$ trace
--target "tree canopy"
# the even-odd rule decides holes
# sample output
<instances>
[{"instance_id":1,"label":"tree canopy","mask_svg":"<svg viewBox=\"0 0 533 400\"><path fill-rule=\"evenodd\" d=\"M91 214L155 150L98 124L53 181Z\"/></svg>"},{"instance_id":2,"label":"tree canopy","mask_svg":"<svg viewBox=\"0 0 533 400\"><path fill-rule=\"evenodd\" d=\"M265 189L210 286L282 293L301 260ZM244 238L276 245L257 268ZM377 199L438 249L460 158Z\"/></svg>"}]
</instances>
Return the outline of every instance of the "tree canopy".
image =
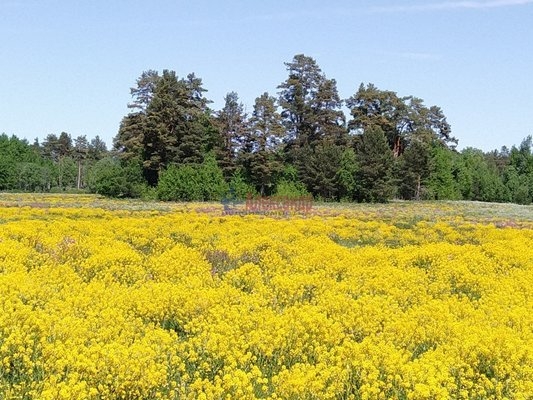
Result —
<instances>
[{"instance_id":1,"label":"tree canopy","mask_svg":"<svg viewBox=\"0 0 533 400\"><path fill-rule=\"evenodd\" d=\"M264 92L256 98L252 109L247 110L236 91L229 91L220 110L212 109L201 78L192 73L181 77L173 70L147 70L141 73L130 90L129 113L123 117L110 152L101 137L72 136L66 132L48 134L40 144L38 140L31 144L14 136L0 135L0 190L48 191L53 190L87 190L111 196L142 196L167 200L217 200L229 194L243 196L247 194L297 196L310 194L323 201L350 201L383 202L393 199L460 199L490 201L509 201L526 204L533 202L533 141L529 135L520 145L486 153L471 147L457 152L457 143L443 110L435 105L426 105L422 99L413 95L401 95L392 90L379 88L371 83L360 83L350 97L342 100L337 89L337 81L324 73L314 58L298 53L285 66L287 77L277 86L275 95Z\"/></svg>"}]
</instances>

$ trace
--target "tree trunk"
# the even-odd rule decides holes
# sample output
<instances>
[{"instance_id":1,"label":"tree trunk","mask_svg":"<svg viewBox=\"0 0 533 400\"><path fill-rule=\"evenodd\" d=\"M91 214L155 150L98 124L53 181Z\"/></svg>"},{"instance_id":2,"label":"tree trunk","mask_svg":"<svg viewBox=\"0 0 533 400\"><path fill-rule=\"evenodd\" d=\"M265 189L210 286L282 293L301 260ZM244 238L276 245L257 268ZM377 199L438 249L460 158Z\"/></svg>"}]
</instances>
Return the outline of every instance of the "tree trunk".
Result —
<instances>
[{"instance_id":1,"label":"tree trunk","mask_svg":"<svg viewBox=\"0 0 533 400\"><path fill-rule=\"evenodd\" d=\"M62 158L60 158L58 166L58 181L60 189L64 188L63 187L62 180L62 165L63 161Z\"/></svg>"},{"instance_id":2,"label":"tree trunk","mask_svg":"<svg viewBox=\"0 0 533 400\"><path fill-rule=\"evenodd\" d=\"M416 200L420 200L421 184L421 178L420 174L418 175L417 176L417 185L415 197Z\"/></svg>"},{"instance_id":3,"label":"tree trunk","mask_svg":"<svg viewBox=\"0 0 533 400\"><path fill-rule=\"evenodd\" d=\"M400 136L396 136L394 143L393 150L393 154L395 158L399 157L401 154L401 141Z\"/></svg>"},{"instance_id":4,"label":"tree trunk","mask_svg":"<svg viewBox=\"0 0 533 400\"><path fill-rule=\"evenodd\" d=\"M78 160L78 169L77 184L77 188L78 190L81 189L81 170L82 172L81 164L81 160Z\"/></svg>"}]
</instances>

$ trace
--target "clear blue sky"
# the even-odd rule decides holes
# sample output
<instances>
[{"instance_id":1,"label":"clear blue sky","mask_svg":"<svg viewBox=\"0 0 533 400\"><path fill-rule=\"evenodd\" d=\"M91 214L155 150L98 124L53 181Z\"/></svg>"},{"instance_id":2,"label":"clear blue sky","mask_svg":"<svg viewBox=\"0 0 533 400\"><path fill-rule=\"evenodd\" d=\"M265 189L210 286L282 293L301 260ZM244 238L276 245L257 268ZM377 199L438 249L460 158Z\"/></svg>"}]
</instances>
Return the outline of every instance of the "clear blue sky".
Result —
<instances>
[{"instance_id":1,"label":"clear blue sky","mask_svg":"<svg viewBox=\"0 0 533 400\"><path fill-rule=\"evenodd\" d=\"M225 94L235 90L249 112L256 98L265 91L276 94L278 85L288 77L284 64L300 53L313 57L328 78L336 78L341 97L346 98L354 94L361 82L375 84L381 89L393 90L400 95L414 95L442 108L462 149L469 146L488 150L516 144L533 132L533 0L341 0L283 0L185 0L0 0L0 131L30 140L65 131L73 135L101 136L110 146L130 100L129 89L145 69L173 69L181 77L193 71L202 79L213 109L221 108Z\"/></svg>"}]
</instances>

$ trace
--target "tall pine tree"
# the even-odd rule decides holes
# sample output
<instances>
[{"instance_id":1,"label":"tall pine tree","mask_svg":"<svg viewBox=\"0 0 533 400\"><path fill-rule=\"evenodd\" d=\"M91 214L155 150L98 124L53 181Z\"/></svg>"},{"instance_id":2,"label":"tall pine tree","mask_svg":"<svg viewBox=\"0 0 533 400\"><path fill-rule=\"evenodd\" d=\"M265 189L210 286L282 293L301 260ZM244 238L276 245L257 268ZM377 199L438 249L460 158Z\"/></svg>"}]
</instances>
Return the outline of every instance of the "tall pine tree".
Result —
<instances>
[{"instance_id":1,"label":"tall pine tree","mask_svg":"<svg viewBox=\"0 0 533 400\"><path fill-rule=\"evenodd\" d=\"M239 100L237 92L230 92L224 98L225 102L224 107L217 113L215 121L219 134L219 139L216 148L218 161L224 173L225 177L229 179L237 171L237 162L238 154L242 149L243 144L248 131L247 116L244 111L244 106Z\"/></svg>"},{"instance_id":2,"label":"tall pine tree","mask_svg":"<svg viewBox=\"0 0 533 400\"><path fill-rule=\"evenodd\" d=\"M281 117L277 110L276 102L275 98L266 93L255 99L254 109L250 121L250 127L244 141L241 156L241 160L245 168L246 174L251 183L261 195L272 195L278 175L281 173L283 167L281 155L281 139L285 132L282 124Z\"/></svg>"},{"instance_id":3,"label":"tall pine tree","mask_svg":"<svg viewBox=\"0 0 533 400\"><path fill-rule=\"evenodd\" d=\"M174 71L164 70L161 76L152 71L144 73L138 80L138 88L131 91L134 97L133 107L138 111L129 114L123 119L118 133L114 141L114 146L125 160L131 160L137 158L142 162L144 177L150 185L156 185L161 171L171 164L200 164L203 160L203 156L208 149L210 124L208 105L209 101L202 95L206 91L202 86L201 80L191 73L185 79L179 79Z\"/></svg>"},{"instance_id":4,"label":"tall pine tree","mask_svg":"<svg viewBox=\"0 0 533 400\"><path fill-rule=\"evenodd\" d=\"M297 169L299 180L304 183L309 191L322 197L327 197L335 192L330 189L336 172L340 167L340 156L342 152L342 148L348 141L347 131L345 127L345 119L341 109L342 103L338 94L335 79L327 79L313 58L300 54L294 57L292 62L286 64L289 75L286 81L279 86L281 113L287 131L285 153L287 162L294 165Z\"/></svg>"},{"instance_id":5,"label":"tall pine tree","mask_svg":"<svg viewBox=\"0 0 533 400\"><path fill-rule=\"evenodd\" d=\"M370 202L386 202L391 199L394 194L394 186L392 178L393 167L394 163L393 154L387 142L387 139L382 129L378 127L371 127L362 134L357 151L357 157L359 164L358 176L361 189L359 196L359 201Z\"/></svg>"}]
</instances>

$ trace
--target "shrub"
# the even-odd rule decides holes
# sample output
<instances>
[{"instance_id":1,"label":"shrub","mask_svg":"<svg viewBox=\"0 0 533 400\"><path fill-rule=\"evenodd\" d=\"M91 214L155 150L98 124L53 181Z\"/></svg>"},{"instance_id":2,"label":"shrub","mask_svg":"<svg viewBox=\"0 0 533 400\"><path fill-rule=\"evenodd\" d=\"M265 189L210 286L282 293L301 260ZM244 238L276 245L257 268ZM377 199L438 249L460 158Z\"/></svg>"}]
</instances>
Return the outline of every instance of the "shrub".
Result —
<instances>
[{"instance_id":1,"label":"shrub","mask_svg":"<svg viewBox=\"0 0 533 400\"><path fill-rule=\"evenodd\" d=\"M212 201L220 201L228 191L228 184L225 182L222 170L218 165L215 158L212 154L208 154L200 167L200 171L199 171L201 180L203 196L203 200Z\"/></svg>"},{"instance_id":2,"label":"shrub","mask_svg":"<svg viewBox=\"0 0 533 400\"><path fill-rule=\"evenodd\" d=\"M130 162L124 165L117 159L112 157L108 157L98 161L89 171L88 178L88 188L91 192L110 197L140 197L144 189L145 185L142 176L142 172L139 164L135 162Z\"/></svg>"},{"instance_id":3,"label":"shrub","mask_svg":"<svg viewBox=\"0 0 533 400\"><path fill-rule=\"evenodd\" d=\"M241 200L246 198L250 195L255 195L256 191L254 187L248 183L246 181L243 176L241 172L236 172L232 177L230 181L229 186L230 193L232 198Z\"/></svg>"},{"instance_id":4,"label":"shrub","mask_svg":"<svg viewBox=\"0 0 533 400\"><path fill-rule=\"evenodd\" d=\"M309 194L304 185L300 182L289 181L282 178L277 184L276 189L276 196L284 197L289 198L298 198L304 196L308 196Z\"/></svg>"},{"instance_id":5,"label":"shrub","mask_svg":"<svg viewBox=\"0 0 533 400\"><path fill-rule=\"evenodd\" d=\"M203 200L203 192L202 175L198 167L191 165L185 165L179 166L171 165L160 176L157 189L157 195L160 200L169 201L198 201Z\"/></svg>"}]
</instances>

